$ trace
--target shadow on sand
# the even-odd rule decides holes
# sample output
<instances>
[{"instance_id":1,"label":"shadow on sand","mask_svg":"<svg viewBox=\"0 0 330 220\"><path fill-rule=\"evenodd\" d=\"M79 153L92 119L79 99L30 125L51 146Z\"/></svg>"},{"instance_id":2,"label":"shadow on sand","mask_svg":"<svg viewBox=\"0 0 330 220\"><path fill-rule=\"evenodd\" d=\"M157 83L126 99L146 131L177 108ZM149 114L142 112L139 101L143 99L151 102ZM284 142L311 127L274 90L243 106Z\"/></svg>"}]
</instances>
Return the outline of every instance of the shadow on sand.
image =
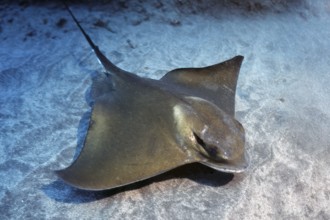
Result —
<instances>
[{"instance_id":1,"label":"shadow on sand","mask_svg":"<svg viewBox=\"0 0 330 220\"><path fill-rule=\"evenodd\" d=\"M178 178L187 178L198 183L212 187L219 187L227 184L233 179L234 175L232 174L219 172L212 169L201 164L194 163L179 167L175 169L149 179L128 185L109 190L97 191L91 191L81 190L70 186L63 182L59 180L52 183L43 187L42 190L48 197L57 201L65 203L83 203L90 202L113 196L122 192L134 190L139 189L148 185L155 182L159 182L171 179Z\"/></svg>"}]
</instances>

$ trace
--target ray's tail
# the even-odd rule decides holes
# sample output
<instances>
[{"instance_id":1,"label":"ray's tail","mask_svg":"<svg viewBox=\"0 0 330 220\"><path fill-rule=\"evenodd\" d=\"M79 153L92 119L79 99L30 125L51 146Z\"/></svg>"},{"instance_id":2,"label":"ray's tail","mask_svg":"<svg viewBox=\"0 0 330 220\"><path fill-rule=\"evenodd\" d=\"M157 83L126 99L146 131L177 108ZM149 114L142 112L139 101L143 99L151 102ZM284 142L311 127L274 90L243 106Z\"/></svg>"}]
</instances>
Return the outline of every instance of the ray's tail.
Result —
<instances>
[{"instance_id":1,"label":"ray's tail","mask_svg":"<svg viewBox=\"0 0 330 220\"><path fill-rule=\"evenodd\" d=\"M80 30L91 47L95 53L98 59L107 72L108 73L112 75L117 75L121 73L125 72L125 71L121 69L111 62L100 50L97 45L94 44L90 37L84 30L78 21L69 7L65 2L66 1L62 1L65 7Z\"/></svg>"}]
</instances>

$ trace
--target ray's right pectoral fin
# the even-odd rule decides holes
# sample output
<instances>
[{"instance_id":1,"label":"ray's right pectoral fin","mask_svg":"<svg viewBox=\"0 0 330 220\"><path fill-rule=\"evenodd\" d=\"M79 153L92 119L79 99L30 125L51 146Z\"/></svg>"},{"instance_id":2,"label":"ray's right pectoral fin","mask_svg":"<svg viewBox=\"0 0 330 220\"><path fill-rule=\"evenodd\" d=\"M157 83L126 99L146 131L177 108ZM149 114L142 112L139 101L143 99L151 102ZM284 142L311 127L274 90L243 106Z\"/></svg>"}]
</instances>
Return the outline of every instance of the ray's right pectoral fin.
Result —
<instances>
[{"instance_id":1,"label":"ray's right pectoral fin","mask_svg":"<svg viewBox=\"0 0 330 220\"><path fill-rule=\"evenodd\" d=\"M95 100L93 109L90 124L84 145L82 151L76 160L68 168L56 172L63 180L69 184L81 189L92 190L101 190L110 189L146 179L187 163L186 159L187 155L177 146L170 129L170 120L162 120L161 127L158 115L166 111L159 107L159 103L149 103L151 108L146 108L145 103L136 102L132 94L115 90L112 95L108 94L104 94ZM152 95L153 93L143 92Z\"/></svg>"},{"instance_id":2,"label":"ray's right pectoral fin","mask_svg":"<svg viewBox=\"0 0 330 220\"><path fill-rule=\"evenodd\" d=\"M98 75L93 77L92 79L91 94L93 99L95 100L103 96L112 92L114 92L115 88L114 87L114 82L113 77L109 74L106 73L102 74L98 74Z\"/></svg>"}]
</instances>

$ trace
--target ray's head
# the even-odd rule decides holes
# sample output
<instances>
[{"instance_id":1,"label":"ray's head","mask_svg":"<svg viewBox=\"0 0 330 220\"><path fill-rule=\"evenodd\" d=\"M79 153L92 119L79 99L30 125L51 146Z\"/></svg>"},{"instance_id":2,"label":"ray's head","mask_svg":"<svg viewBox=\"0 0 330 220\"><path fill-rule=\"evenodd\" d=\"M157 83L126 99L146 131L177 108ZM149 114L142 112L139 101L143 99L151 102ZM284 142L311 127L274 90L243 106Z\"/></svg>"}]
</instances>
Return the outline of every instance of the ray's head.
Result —
<instances>
[{"instance_id":1,"label":"ray's head","mask_svg":"<svg viewBox=\"0 0 330 220\"><path fill-rule=\"evenodd\" d=\"M242 172L247 166L247 161L244 148L245 144L245 134L243 126L232 116L228 114L213 104L206 100L195 97L187 97L187 104L179 104L174 107L174 114L178 135L178 140L182 146L192 153L193 156L200 158L200 162L215 169L226 172Z\"/></svg>"}]
</instances>

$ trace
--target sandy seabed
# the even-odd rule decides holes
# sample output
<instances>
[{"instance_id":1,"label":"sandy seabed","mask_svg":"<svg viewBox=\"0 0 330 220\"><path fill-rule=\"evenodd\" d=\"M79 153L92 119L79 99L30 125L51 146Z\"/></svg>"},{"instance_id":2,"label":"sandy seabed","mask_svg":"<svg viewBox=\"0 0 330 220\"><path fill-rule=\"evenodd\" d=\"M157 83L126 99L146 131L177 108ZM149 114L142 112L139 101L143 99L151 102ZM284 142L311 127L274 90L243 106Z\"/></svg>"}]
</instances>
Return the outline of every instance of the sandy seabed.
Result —
<instances>
[{"instance_id":1,"label":"sandy seabed","mask_svg":"<svg viewBox=\"0 0 330 220\"><path fill-rule=\"evenodd\" d=\"M142 2L138 1L101 1L97 4L69 2L73 11L85 29L110 59L121 68L145 77L158 79L170 70L181 67L200 67L217 63L238 55L245 56L238 83L236 97L236 118L244 125L246 132L247 150L250 156L250 167L245 173L230 175L213 171L200 165L186 166L144 182L105 192L88 192L72 188L59 180L51 170L62 169L71 163L77 146L86 129L86 119L90 110L88 99L92 75L103 72L94 54L62 5L56 1L1 1L0 7L0 219L201 219L330 219L330 10L330 2L326 0L306 1L302 0L254 1L231 0L223 1L209 0L205 1L179 0L164 1L152 0Z\"/></svg>"}]
</instances>

